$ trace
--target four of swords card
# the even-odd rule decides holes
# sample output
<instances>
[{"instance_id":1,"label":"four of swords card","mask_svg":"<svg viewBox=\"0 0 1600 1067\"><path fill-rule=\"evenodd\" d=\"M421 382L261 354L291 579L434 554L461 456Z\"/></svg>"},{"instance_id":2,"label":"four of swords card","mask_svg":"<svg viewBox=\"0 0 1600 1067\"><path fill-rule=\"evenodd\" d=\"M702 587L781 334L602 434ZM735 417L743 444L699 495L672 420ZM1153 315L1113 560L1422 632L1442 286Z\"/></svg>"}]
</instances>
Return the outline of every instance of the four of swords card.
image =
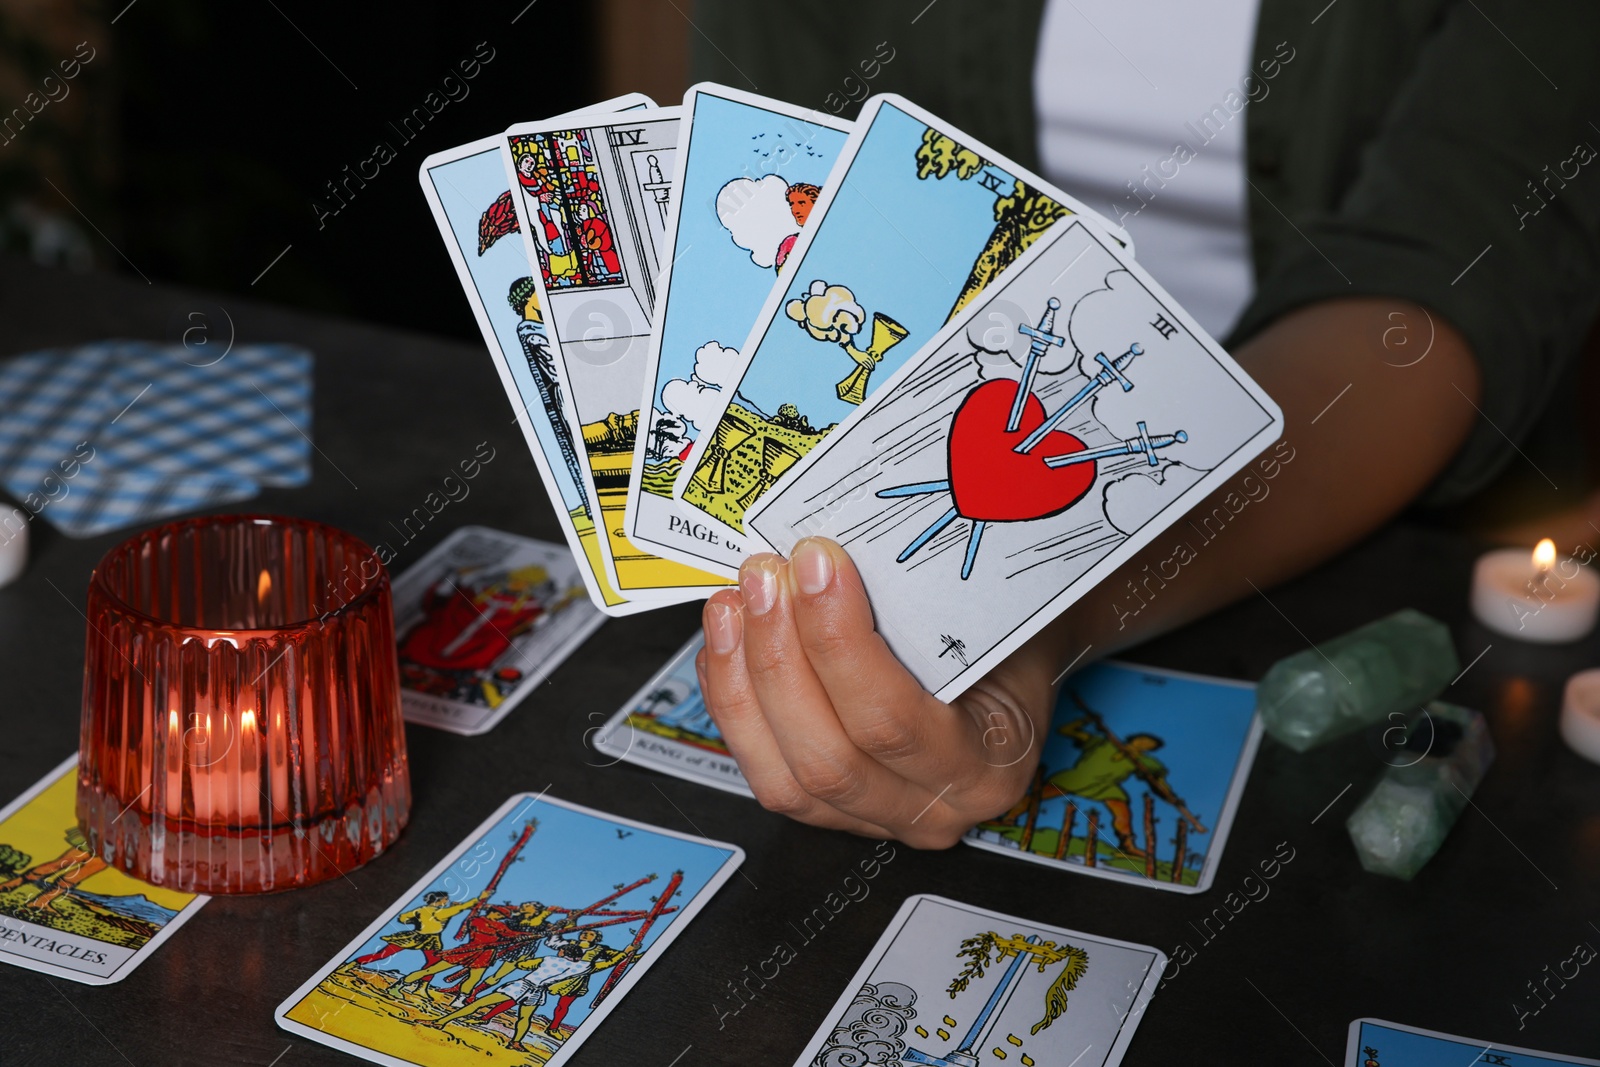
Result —
<instances>
[{"instance_id":1,"label":"four of swords card","mask_svg":"<svg viewBox=\"0 0 1600 1067\"><path fill-rule=\"evenodd\" d=\"M418 173L421 186L549 496L593 602L608 614L621 615L648 609L651 605L631 604L617 592L607 576L598 541L594 497L583 474L583 460L565 415L564 387L558 378L525 250L518 243L519 223L501 159L502 137L494 136L426 157ZM603 114L652 107L649 98L634 94L599 105L592 111Z\"/></svg>"},{"instance_id":2,"label":"four of swords card","mask_svg":"<svg viewBox=\"0 0 1600 1067\"><path fill-rule=\"evenodd\" d=\"M717 424L696 438L678 476L675 493L694 515L738 536L747 510L879 385L1009 267L1033 241L1061 218L1088 213L1109 230L1111 225L1067 195L936 117L891 94L869 99L781 273L782 286L772 289L741 348L740 365L720 391Z\"/></svg>"},{"instance_id":3,"label":"four of swords card","mask_svg":"<svg viewBox=\"0 0 1600 1067\"><path fill-rule=\"evenodd\" d=\"M579 454L582 483L594 505L602 560L613 586L625 596L662 601L693 599L724 583L703 571L640 549L627 538L623 527L645 378L651 321L673 195L680 109L664 108L589 119L592 124L574 126L571 119L516 125L507 130L500 150L532 281L530 317L540 316L558 378L564 386L565 418Z\"/></svg>"},{"instance_id":4,"label":"four of swords card","mask_svg":"<svg viewBox=\"0 0 1600 1067\"><path fill-rule=\"evenodd\" d=\"M1121 1060L1166 965L1166 956L1156 949L1021 919L928 894L908 898L796 1063L796 1067L826 1067L866 1063L964 1065L1000 1063L1109 1067Z\"/></svg>"},{"instance_id":5,"label":"four of swords card","mask_svg":"<svg viewBox=\"0 0 1600 1067\"><path fill-rule=\"evenodd\" d=\"M605 766L622 760L748 797L753 795L707 709L695 668L695 658L704 643L703 633L697 633L678 653L607 721L588 736Z\"/></svg>"},{"instance_id":6,"label":"four of swords card","mask_svg":"<svg viewBox=\"0 0 1600 1067\"><path fill-rule=\"evenodd\" d=\"M543 796L523 793L510 799L278 1008L275 1017L284 1029L379 1064L427 1067L520 1067L565 1064L743 861L741 848L669 831Z\"/></svg>"},{"instance_id":7,"label":"four of swords card","mask_svg":"<svg viewBox=\"0 0 1600 1067\"><path fill-rule=\"evenodd\" d=\"M806 535L827 535L846 547L860 570L880 635L925 688L942 699L954 698L1144 546L1159 540L1165 557L1113 612L1136 612L1223 531L1233 512L1180 519L1279 436L1283 417L1274 403L1112 239L1082 219L1068 217L1041 236L1000 281L980 294L813 455L799 461L747 518L752 535L784 554Z\"/></svg>"},{"instance_id":8,"label":"four of swords card","mask_svg":"<svg viewBox=\"0 0 1600 1067\"><path fill-rule=\"evenodd\" d=\"M662 259L672 267L662 272L646 374L647 397L639 405L647 424L636 437L626 517L628 538L667 557L697 567L737 568L744 553L737 534L687 515L672 501L672 489L690 445L722 415L724 393L741 367L738 347L785 268L845 140L849 125L816 112L715 85L697 85L686 93L676 183ZM774 437L766 448L787 448Z\"/></svg>"},{"instance_id":9,"label":"four of swords card","mask_svg":"<svg viewBox=\"0 0 1600 1067\"><path fill-rule=\"evenodd\" d=\"M197 912L209 897L148 884L119 871L90 850L76 818L77 757L68 758L0 812L0 962L94 986L119 982L150 956L162 942Z\"/></svg>"},{"instance_id":10,"label":"four of swords card","mask_svg":"<svg viewBox=\"0 0 1600 1067\"><path fill-rule=\"evenodd\" d=\"M1066 679L1042 749L1041 764L1027 793L1007 812L978 826L966 836L969 844L1058 868L1177 892L1200 893L1211 885L1263 731L1256 715L1253 685L1123 664L1092 666Z\"/></svg>"},{"instance_id":11,"label":"four of swords card","mask_svg":"<svg viewBox=\"0 0 1600 1067\"><path fill-rule=\"evenodd\" d=\"M566 547L477 526L459 527L394 582L393 597L404 715L406 719L469 736L492 729L606 620L586 596L579 567Z\"/></svg>"},{"instance_id":12,"label":"four of swords card","mask_svg":"<svg viewBox=\"0 0 1600 1067\"><path fill-rule=\"evenodd\" d=\"M1351 1022L1344 1067L1479 1067L1484 1064L1505 1067L1553 1067L1557 1065L1600 1065L1600 1060L1548 1053L1497 1043L1474 1040L1365 1017Z\"/></svg>"}]
</instances>

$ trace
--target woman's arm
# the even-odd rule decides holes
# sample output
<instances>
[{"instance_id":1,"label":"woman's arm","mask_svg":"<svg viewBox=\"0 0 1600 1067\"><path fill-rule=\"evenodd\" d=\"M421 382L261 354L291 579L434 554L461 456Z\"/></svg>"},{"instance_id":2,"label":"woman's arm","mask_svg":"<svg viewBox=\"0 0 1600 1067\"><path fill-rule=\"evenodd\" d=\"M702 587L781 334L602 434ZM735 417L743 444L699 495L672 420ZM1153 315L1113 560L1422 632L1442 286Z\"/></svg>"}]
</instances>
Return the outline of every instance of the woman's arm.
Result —
<instances>
[{"instance_id":1,"label":"woman's arm","mask_svg":"<svg viewBox=\"0 0 1600 1067\"><path fill-rule=\"evenodd\" d=\"M714 594L703 610L707 644L696 663L708 708L761 804L808 823L898 839L919 847L949 847L974 823L1006 810L1026 788L1038 759L1061 673L1088 646L1080 666L1308 569L1376 528L1413 500L1444 469L1478 416L1479 370L1459 333L1415 305L1379 297L1318 303L1287 315L1242 346L1235 357L1283 408L1286 429L1276 477L1146 603L1133 612L1126 580L1169 558L1180 535L1160 537L951 705L938 701L919 686L874 631L870 606L854 567L838 544L817 538L800 542L789 562L767 553L745 561L739 589ZM1196 509L1205 514L1230 491L1226 487Z\"/></svg>"}]
</instances>

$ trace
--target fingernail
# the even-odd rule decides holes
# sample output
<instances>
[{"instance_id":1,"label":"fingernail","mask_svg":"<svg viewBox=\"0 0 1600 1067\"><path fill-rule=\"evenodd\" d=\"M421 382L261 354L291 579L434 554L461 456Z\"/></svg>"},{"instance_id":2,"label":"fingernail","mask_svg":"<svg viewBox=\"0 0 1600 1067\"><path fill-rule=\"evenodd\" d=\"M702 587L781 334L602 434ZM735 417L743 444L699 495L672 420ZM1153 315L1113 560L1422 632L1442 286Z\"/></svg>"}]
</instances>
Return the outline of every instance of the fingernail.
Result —
<instances>
[{"instance_id":1,"label":"fingernail","mask_svg":"<svg viewBox=\"0 0 1600 1067\"><path fill-rule=\"evenodd\" d=\"M791 566L800 590L807 595L817 595L825 590L833 578L834 567L831 555L825 546L816 540L808 538L800 542L795 548L791 558Z\"/></svg>"},{"instance_id":2,"label":"fingernail","mask_svg":"<svg viewBox=\"0 0 1600 1067\"><path fill-rule=\"evenodd\" d=\"M737 611L728 604L714 601L708 604L704 613L704 617L707 645L714 654L723 655L729 654L738 646L740 638L740 622Z\"/></svg>"},{"instance_id":3,"label":"fingernail","mask_svg":"<svg viewBox=\"0 0 1600 1067\"><path fill-rule=\"evenodd\" d=\"M777 597L777 560L771 556L747 561L741 571L741 591L745 604L754 616L765 615L773 606Z\"/></svg>"}]
</instances>

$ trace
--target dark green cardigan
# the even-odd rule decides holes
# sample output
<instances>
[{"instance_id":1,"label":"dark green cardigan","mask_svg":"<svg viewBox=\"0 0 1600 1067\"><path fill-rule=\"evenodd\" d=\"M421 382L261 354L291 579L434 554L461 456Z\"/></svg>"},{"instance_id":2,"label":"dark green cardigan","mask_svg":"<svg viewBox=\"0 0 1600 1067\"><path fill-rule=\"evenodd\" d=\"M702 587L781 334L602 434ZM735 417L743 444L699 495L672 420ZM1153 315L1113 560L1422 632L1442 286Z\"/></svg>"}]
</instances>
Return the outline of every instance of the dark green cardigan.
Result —
<instances>
[{"instance_id":1,"label":"dark green cardigan","mask_svg":"<svg viewBox=\"0 0 1600 1067\"><path fill-rule=\"evenodd\" d=\"M1246 111L1248 215L1257 291L1228 343L1236 345L1297 306L1342 296L1385 295L1413 300L1448 320L1466 337L1483 370L1482 417L1456 461L1430 495L1436 502L1457 499L1486 484L1534 425L1600 308L1600 21L1600 3L1491 0L1262 0L1251 72L1272 74ZM696 0L693 10L696 76L852 117L866 94L900 92L1025 165L1038 169L1032 87L1041 0L863 0L770 4L739 0ZM1422 351L1428 324L1374 323L1375 334L1392 327L1396 365ZM1119 204L1089 204L1114 220Z\"/></svg>"}]
</instances>

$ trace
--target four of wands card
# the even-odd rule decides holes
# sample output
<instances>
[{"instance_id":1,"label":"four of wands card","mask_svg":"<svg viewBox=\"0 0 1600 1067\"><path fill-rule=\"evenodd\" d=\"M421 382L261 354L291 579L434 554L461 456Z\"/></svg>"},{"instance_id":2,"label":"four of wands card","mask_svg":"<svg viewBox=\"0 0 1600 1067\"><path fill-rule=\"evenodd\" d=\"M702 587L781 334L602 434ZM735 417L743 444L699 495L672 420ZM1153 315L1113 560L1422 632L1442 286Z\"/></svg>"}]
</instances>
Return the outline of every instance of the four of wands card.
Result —
<instances>
[{"instance_id":1,"label":"four of wands card","mask_svg":"<svg viewBox=\"0 0 1600 1067\"><path fill-rule=\"evenodd\" d=\"M478 526L459 527L393 582L393 598L404 715L408 720L467 735L482 734L496 725L606 620L588 599L575 557L564 547Z\"/></svg>"},{"instance_id":2,"label":"four of wands card","mask_svg":"<svg viewBox=\"0 0 1600 1067\"><path fill-rule=\"evenodd\" d=\"M609 615L624 615L655 606L634 604L618 593L607 576L597 537L597 515L566 413L565 388L557 376L530 263L519 239L519 221L501 157L503 136L495 135L428 156L419 169L419 181L490 354L593 603ZM602 114L654 107L648 97L633 94L599 104L582 114ZM458 460L463 478L475 477L476 457Z\"/></svg>"},{"instance_id":3,"label":"four of wands card","mask_svg":"<svg viewBox=\"0 0 1600 1067\"><path fill-rule=\"evenodd\" d=\"M0 962L91 985L118 983L152 954L160 943L197 912L210 897L150 885L121 872L90 851L76 818L77 759L75 754L49 772L42 780L0 811Z\"/></svg>"},{"instance_id":4,"label":"four of wands card","mask_svg":"<svg viewBox=\"0 0 1600 1067\"><path fill-rule=\"evenodd\" d=\"M796 1067L829 1067L849 1063L972 1065L1009 1061L1028 1066L1108 1067L1120 1061L1159 980L1167 958L1156 949L1023 920L931 895L917 895L906 900L798 1061Z\"/></svg>"},{"instance_id":5,"label":"four of wands card","mask_svg":"<svg viewBox=\"0 0 1600 1067\"><path fill-rule=\"evenodd\" d=\"M1350 1025L1344 1067L1477 1067L1481 1065L1499 1065L1503 1067L1555 1067L1574 1064L1600 1067L1600 1059L1583 1058L1464 1038L1376 1019L1367 1018L1354 1020Z\"/></svg>"},{"instance_id":6,"label":"four of wands card","mask_svg":"<svg viewBox=\"0 0 1600 1067\"><path fill-rule=\"evenodd\" d=\"M698 682L694 659L704 644L704 632L699 632L603 725L588 731L588 740L599 753L611 759L603 766L625 761L751 798L753 794L709 713Z\"/></svg>"},{"instance_id":7,"label":"four of wands card","mask_svg":"<svg viewBox=\"0 0 1600 1067\"><path fill-rule=\"evenodd\" d=\"M1060 220L819 447L804 458L746 516L747 534L786 554L806 535L826 535L842 543L859 567L883 639L927 690L947 701L960 693L1138 551L1164 534L1170 572L1149 582L1149 596L1206 548L1205 526L1176 523L1280 435L1283 417L1271 399L1113 240L1083 218Z\"/></svg>"},{"instance_id":8,"label":"four of wands card","mask_svg":"<svg viewBox=\"0 0 1600 1067\"><path fill-rule=\"evenodd\" d=\"M275 1018L286 1030L380 1064L434 1067L565 1063L744 860L740 848L657 828L537 794L515 795L276 1010Z\"/></svg>"},{"instance_id":9,"label":"four of wands card","mask_svg":"<svg viewBox=\"0 0 1600 1067\"><path fill-rule=\"evenodd\" d=\"M1193 893L1206 891L1214 877L1262 734L1253 685L1125 664L1105 663L1070 676L1062 689L1031 788L1009 811L972 829L965 839L969 844L1063 869L1156 888Z\"/></svg>"}]
</instances>

